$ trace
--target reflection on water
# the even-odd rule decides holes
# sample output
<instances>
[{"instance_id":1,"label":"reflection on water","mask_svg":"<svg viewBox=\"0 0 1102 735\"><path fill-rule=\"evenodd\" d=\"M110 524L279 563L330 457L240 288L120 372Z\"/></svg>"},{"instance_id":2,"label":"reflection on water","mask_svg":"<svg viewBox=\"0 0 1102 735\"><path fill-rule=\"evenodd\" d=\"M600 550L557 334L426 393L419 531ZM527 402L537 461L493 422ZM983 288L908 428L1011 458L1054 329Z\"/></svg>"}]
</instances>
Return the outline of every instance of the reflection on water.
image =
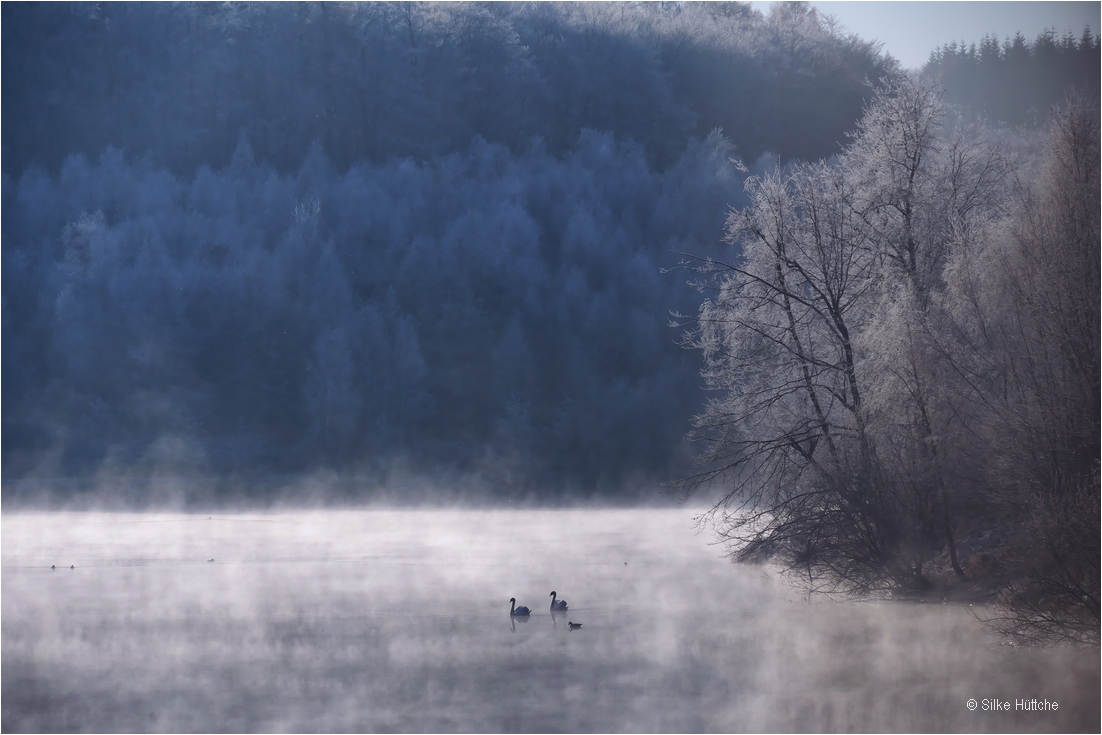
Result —
<instances>
[{"instance_id":1,"label":"reflection on water","mask_svg":"<svg viewBox=\"0 0 1102 735\"><path fill-rule=\"evenodd\" d=\"M984 632L964 608L938 605L808 602L762 568L732 566L691 526L685 510L613 510L605 511L364 511L236 515L4 514L2 520L2 727L4 731L636 731L1099 731L1098 652L1012 648ZM1057 711L1014 711L1015 698L1057 701ZM1010 701L1010 711L967 710L968 699ZM553 614L545 602L551 589L570 600L568 612ZM508 599L533 609L530 618L510 618Z\"/></svg>"}]
</instances>

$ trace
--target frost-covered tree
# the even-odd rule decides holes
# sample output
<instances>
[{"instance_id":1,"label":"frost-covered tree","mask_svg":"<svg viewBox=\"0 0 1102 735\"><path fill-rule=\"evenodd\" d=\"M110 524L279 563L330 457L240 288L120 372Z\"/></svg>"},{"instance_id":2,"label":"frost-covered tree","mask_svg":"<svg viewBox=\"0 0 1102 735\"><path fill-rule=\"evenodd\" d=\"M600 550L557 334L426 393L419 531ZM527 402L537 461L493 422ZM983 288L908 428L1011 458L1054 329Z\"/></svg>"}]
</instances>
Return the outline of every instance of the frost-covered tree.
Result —
<instances>
[{"instance_id":1,"label":"frost-covered tree","mask_svg":"<svg viewBox=\"0 0 1102 735\"><path fill-rule=\"evenodd\" d=\"M717 295L702 307L689 343L704 352L706 388L720 393L696 419L696 438L704 441L703 461L711 466L691 482L727 481L733 487L711 514L723 536L735 544L737 558L750 559L779 555L812 586L824 582L852 589L878 587L894 574L896 535L878 497L874 447L868 432L863 403L864 387L858 381L857 337L875 287L876 257L869 245L869 224L850 204L854 196L851 184L837 167L815 164L750 180L752 205L730 216L728 236L742 245L742 257L728 267L706 262L704 269L718 270Z\"/></svg>"},{"instance_id":2,"label":"frost-covered tree","mask_svg":"<svg viewBox=\"0 0 1102 735\"><path fill-rule=\"evenodd\" d=\"M880 462L896 486L912 535L918 575L937 548L946 543L951 566L958 576L964 576L956 551L953 526L955 513L949 478L963 458L951 455L954 434L958 431L959 387L941 359L942 352L956 348L944 343L942 301L944 267L951 248L974 239L996 209L1008 168L1007 160L981 130L944 130L943 91L937 81L900 76L888 82L868 109L840 163L854 181L858 194L852 204L870 224L869 244L879 258L879 299L863 337L862 379L869 385L868 419L878 439Z\"/></svg>"},{"instance_id":3,"label":"frost-covered tree","mask_svg":"<svg viewBox=\"0 0 1102 735\"><path fill-rule=\"evenodd\" d=\"M937 85L903 76L885 81L868 107L849 146L837 160L750 179L751 206L730 216L728 236L742 246L742 258L727 266L704 265L716 278L717 295L703 306L688 343L704 352L707 387L720 393L696 419L706 470L687 485L724 481L732 488L710 515L741 559L777 556L812 586L854 590L929 587L928 565L944 550L956 575L964 575L955 549L953 464L952 433L960 430L953 373L940 358L945 346L940 302L946 258L953 244L971 238L993 212L1006 171L1005 159L977 133L941 131L942 103Z\"/></svg>"}]
</instances>

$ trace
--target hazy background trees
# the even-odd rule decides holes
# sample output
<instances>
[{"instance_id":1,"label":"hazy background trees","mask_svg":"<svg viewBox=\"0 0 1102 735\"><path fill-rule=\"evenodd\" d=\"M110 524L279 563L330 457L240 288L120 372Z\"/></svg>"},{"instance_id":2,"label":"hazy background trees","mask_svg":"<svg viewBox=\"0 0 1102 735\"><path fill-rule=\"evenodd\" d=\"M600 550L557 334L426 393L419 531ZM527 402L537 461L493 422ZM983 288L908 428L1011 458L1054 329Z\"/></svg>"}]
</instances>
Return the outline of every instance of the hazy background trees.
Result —
<instances>
[{"instance_id":1,"label":"hazy background trees","mask_svg":"<svg viewBox=\"0 0 1102 735\"><path fill-rule=\"evenodd\" d=\"M1055 31L1046 31L1031 42L1020 34L1001 40L987 35L978 43L953 43L934 49L923 71L930 76L942 78L952 112L965 122L982 121L989 125L1038 127L1047 120L1050 108L1063 102L1066 91L1071 88L1097 97L1102 66L1098 36L1086 27L1078 37L1068 32L1058 38Z\"/></svg>"}]
</instances>

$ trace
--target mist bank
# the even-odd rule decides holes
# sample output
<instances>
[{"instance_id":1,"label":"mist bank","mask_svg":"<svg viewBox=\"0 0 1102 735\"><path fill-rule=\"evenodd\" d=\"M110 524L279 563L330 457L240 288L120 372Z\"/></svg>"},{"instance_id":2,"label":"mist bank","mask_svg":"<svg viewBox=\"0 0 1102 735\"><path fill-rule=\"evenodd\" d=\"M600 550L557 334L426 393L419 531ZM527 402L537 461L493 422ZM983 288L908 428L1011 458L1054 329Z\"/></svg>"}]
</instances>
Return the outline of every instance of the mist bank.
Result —
<instances>
[{"instance_id":1,"label":"mist bank","mask_svg":"<svg viewBox=\"0 0 1102 735\"><path fill-rule=\"evenodd\" d=\"M475 472L443 471L434 473L396 461L390 467L373 472L321 470L298 474L255 473L249 476L203 475L152 476L137 474L109 474L105 472L84 476L4 478L1 509L6 513L49 512L168 513L201 514L252 512L256 513L403 509L412 510L524 510L644 508L680 508L686 519L703 514L716 499L706 492L686 499L661 482L645 478L617 487L615 492L594 487L535 484L503 486L499 477Z\"/></svg>"},{"instance_id":2,"label":"mist bank","mask_svg":"<svg viewBox=\"0 0 1102 735\"><path fill-rule=\"evenodd\" d=\"M696 533L683 510L373 511L250 513L3 513L2 729L6 732L237 732L820 732L1096 732L1099 728L1099 664L1097 651L1000 645L962 606L830 601L796 594L770 567L733 566L721 558L709 535ZM1034 712L1012 707L1015 699L1056 701L1058 708ZM967 708L968 699L1010 701L1010 709ZM510 619L510 597L533 610L527 618ZM549 611L551 590L569 601L566 614Z\"/></svg>"}]
</instances>

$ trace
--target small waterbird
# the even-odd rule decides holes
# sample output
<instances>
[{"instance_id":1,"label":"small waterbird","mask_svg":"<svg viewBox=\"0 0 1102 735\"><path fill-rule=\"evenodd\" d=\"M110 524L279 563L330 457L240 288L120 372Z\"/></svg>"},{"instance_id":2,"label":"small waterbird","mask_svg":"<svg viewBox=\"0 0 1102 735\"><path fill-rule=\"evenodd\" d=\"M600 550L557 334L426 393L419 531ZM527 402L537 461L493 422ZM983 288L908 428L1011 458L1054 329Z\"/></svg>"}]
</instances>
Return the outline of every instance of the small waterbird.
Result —
<instances>
[{"instance_id":1,"label":"small waterbird","mask_svg":"<svg viewBox=\"0 0 1102 735\"><path fill-rule=\"evenodd\" d=\"M578 623L568 622L568 627L571 631L579 629L582 627L582 623Z\"/></svg>"},{"instance_id":2,"label":"small waterbird","mask_svg":"<svg viewBox=\"0 0 1102 735\"><path fill-rule=\"evenodd\" d=\"M549 594L552 598L550 607L551 611L559 612L560 611L566 611L568 608L568 603L564 600L556 601L557 592L553 591Z\"/></svg>"},{"instance_id":3,"label":"small waterbird","mask_svg":"<svg viewBox=\"0 0 1102 735\"><path fill-rule=\"evenodd\" d=\"M515 598L510 598L511 606L510 616L530 616L530 609L524 606L516 607L516 602Z\"/></svg>"},{"instance_id":4,"label":"small waterbird","mask_svg":"<svg viewBox=\"0 0 1102 735\"><path fill-rule=\"evenodd\" d=\"M56 569L56 565L51 565L51 569Z\"/></svg>"}]
</instances>

